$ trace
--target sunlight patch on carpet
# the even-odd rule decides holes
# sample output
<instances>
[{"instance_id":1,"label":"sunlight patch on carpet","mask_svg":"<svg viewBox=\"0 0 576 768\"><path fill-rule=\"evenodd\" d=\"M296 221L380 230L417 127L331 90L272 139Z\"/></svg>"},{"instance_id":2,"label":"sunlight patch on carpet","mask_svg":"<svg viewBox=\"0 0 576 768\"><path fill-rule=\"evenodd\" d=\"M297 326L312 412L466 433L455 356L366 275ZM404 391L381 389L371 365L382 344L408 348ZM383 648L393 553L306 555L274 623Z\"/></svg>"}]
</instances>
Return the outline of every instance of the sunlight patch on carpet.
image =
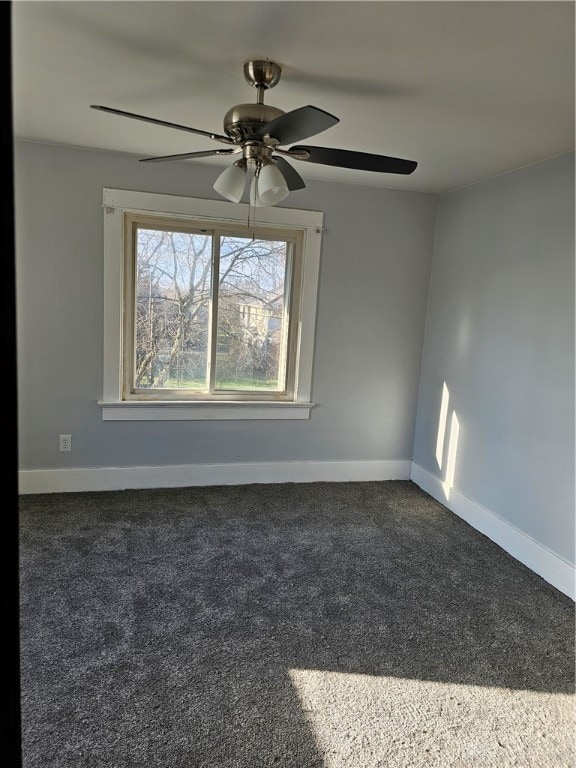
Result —
<instances>
[{"instance_id":1,"label":"sunlight patch on carpet","mask_svg":"<svg viewBox=\"0 0 576 768\"><path fill-rule=\"evenodd\" d=\"M574 765L576 755L574 738L575 698L569 694L522 691L501 688L307 669L290 669L289 674L323 758L325 768L393 766L397 768L471 768L504 768L508 766L563 768Z\"/></svg>"}]
</instances>

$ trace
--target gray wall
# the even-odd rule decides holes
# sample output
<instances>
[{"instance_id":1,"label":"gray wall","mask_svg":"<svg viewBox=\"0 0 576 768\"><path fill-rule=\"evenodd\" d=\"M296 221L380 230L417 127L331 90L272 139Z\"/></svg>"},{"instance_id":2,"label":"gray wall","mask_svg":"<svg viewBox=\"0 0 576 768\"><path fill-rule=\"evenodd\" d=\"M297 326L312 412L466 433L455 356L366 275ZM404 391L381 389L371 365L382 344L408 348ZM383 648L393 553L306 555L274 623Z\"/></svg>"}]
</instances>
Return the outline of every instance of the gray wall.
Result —
<instances>
[{"instance_id":1,"label":"gray wall","mask_svg":"<svg viewBox=\"0 0 576 768\"><path fill-rule=\"evenodd\" d=\"M460 425L453 487L572 563L574 555L574 155L570 155L511 173L441 198L438 213L413 459L428 471L445 479L446 450L439 468L436 451L442 391L445 382L450 394L449 420L454 410Z\"/></svg>"},{"instance_id":2,"label":"gray wall","mask_svg":"<svg viewBox=\"0 0 576 768\"><path fill-rule=\"evenodd\" d=\"M19 463L22 470L58 468L152 466L210 463L306 460L394 460L411 458L437 197L431 195L402 193L359 186L310 183L307 189L290 195L289 206L325 211L312 400L318 404L308 421L103 422L97 402L102 389L103 262L101 197L103 186L219 199L210 187L219 171L193 162L143 166L133 156L17 142L15 149L15 174L19 412ZM58 434L73 434L73 453L59 453Z\"/></svg>"}]
</instances>

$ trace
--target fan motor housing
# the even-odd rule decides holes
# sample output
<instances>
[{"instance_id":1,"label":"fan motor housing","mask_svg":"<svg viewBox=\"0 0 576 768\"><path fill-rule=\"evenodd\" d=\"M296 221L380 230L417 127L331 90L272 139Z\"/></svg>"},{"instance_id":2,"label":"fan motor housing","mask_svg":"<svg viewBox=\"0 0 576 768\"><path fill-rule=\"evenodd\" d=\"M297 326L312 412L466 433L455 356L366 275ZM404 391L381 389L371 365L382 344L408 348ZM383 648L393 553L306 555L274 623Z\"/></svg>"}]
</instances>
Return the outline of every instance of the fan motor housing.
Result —
<instances>
[{"instance_id":1,"label":"fan motor housing","mask_svg":"<svg viewBox=\"0 0 576 768\"><path fill-rule=\"evenodd\" d=\"M223 123L225 133L236 141L241 141L256 137L256 131L264 125L286 113L283 110L269 105L258 103L249 103L247 104L240 104L233 107L226 113Z\"/></svg>"}]
</instances>

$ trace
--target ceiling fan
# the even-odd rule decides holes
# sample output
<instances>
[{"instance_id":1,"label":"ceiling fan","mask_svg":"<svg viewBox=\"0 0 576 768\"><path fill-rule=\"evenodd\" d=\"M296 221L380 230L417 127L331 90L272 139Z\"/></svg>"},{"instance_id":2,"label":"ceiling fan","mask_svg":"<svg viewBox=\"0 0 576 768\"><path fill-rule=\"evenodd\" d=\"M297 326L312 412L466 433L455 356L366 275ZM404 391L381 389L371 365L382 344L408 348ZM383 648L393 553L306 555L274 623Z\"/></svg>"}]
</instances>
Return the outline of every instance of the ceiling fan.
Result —
<instances>
[{"instance_id":1,"label":"ceiling fan","mask_svg":"<svg viewBox=\"0 0 576 768\"><path fill-rule=\"evenodd\" d=\"M139 162L161 162L217 156L242 154L239 158L219 176L213 187L222 196L234 202L240 202L246 186L247 171L251 170L250 202L256 206L271 206L281 201L292 191L304 188L305 182L287 159L372 172L402 174L411 174L418 164L414 161L348 150L296 144L287 149L281 148L324 131L339 122L338 118L319 108L309 105L287 112L264 103L264 92L279 83L282 70L278 64L269 60L246 61L243 68L245 79L258 90L257 103L235 105L227 111L223 123L225 135L210 132L100 105L90 105L93 109L205 136L229 147L172 155L144 158Z\"/></svg>"}]
</instances>

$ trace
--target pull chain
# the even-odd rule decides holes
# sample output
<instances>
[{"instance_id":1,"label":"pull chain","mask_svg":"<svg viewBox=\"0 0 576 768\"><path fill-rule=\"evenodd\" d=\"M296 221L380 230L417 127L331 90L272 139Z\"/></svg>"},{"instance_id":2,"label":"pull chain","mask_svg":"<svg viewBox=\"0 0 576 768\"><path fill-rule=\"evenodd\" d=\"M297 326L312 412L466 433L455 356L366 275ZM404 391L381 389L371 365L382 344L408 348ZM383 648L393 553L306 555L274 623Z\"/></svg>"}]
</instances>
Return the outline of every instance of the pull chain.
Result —
<instances>
[{"instance_id":1,"label":"pull chain","mask_svg":"<svg viewBox=\"0 0 576 768\"><path fill-rule=\"evenodd\" d=\"M249 202L248 209L247 228L250 229L252 223L252 242L255 242L255 230L256 210L257 180L260 167L256 166L249 188ZM253 208L253 214L251 219L251 212Z\"/></svg>"}]
</instances>

